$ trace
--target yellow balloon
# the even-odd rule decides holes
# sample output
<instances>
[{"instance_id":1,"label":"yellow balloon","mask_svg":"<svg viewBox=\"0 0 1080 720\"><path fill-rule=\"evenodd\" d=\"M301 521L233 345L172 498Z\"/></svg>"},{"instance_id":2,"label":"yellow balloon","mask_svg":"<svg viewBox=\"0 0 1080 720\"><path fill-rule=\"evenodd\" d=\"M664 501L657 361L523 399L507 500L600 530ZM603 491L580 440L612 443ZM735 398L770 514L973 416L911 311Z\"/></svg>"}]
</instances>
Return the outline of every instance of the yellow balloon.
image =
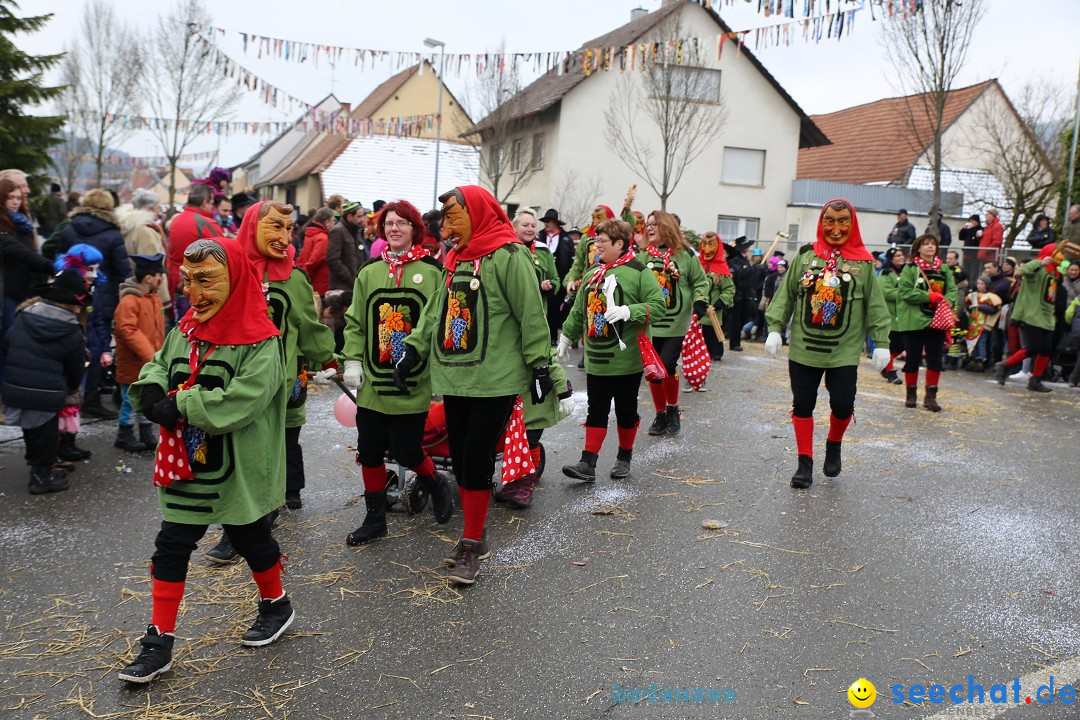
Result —
<instances>
[{"instance_id":1,"label":"yellow balloon","mask_svg":"<svg viewBox=\"0 0 1080 720\"><path fill-rule=\"evenodd\" d=\"M849 700L854 707L862 709L870 707L874 702L876 698L876 689L874 685L864 678L860 678L851 685L848 690L848 696Z\"/></svg>"}]
</instances>

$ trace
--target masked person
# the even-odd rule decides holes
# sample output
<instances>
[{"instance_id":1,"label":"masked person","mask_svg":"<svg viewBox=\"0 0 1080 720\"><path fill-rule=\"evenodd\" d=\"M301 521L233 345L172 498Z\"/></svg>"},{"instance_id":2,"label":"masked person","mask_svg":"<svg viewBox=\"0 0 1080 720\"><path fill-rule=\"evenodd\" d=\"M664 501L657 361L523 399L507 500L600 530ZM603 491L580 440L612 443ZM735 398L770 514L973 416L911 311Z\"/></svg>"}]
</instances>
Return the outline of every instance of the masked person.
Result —
<instances>
[{"instance_id":1,"label":"masked person","mask_svg":"<svg viewBox=\"0 0 1080 720\"><path fill-rule=\"evenodd\" d=\"M444 562L451 565L450 581L472 585L479 571L479 562L491 555L484 535L496 449L519 394L532 396L524 402L541 403L554 388L549 366L549 339L543 304L529 252L521 245L505 212L488 191L476 186L460 186L439 197L443 205L442 238L455 244L446 258L446 287L433 295L418 326L405 340L405 352L395 369L394 382L404 392L414 371L430 360L433 391L443 394L451 458L464 514L464 535Z\"/></svg>"},{"instance_id":2,"label":"masked person","mask_svg":"<svg viewBox=\"0 0 1080 720\"><path fill-rule=\"evenodd\" d=\"M724 354L723 333L724 312L732 306L735 294L735 285L724 252L720 251L721 242L717 233L709 231L701 236L699 259L709 284L707 301L714 309L716 319L720 322L720 327L714 327L711 314L706 311L705 315L699 319L707 349L713 362L721 360Z\"/></svg>"},{"instance_id":3,"label":"masked person","mask_svg":"<svg viewBox=\"0 0 1080 720\"><path fill-rule=\"evenodd\" d=\"M258 617L240 641L245 646L262 646L276 641L295 619L292 605L281 584L281 552L271 533L268 514L283 502L285 453L283 443L286 394L280 333L269 318L262 288L242 248L234 240L219 238L194 241L184 252L180 272L191 307L127 392L133 409L163 427L153 474L163 517L152 560L152 617L137 658L119 673L120 680L145 684L172 666L174 634L191 554L211 523L222 523L240 555L246 559L259 592Z\"/></svg>"},{"instance_id":4,"label":"masked person","mask_svg":"<svg viewBox=\"0 0 1080 720\"><path fill-rule=\"evenodd\" d=\"M397 462L415 472L422 487L430 493L435 520L441 524L448 522L453 512L452 493L447 479L438 472L422 446L431 393L430 363L425 359L415 365L405 392L392 384L394 366L405 354L405 340L413 332L429 299L443 289L443 266L422 247L424 225L418 209L404 200L387 204L377 218L378 235L387 239L388 245L380 257L364 265L357 276L352 293L352 303L346 313L344 383L356 388L357 462L361 468L367 513L361 526L348 535L346 542L354 547L387 535L387 476L384 456L388 449Z\"/></svg>"},{"instance_id":5,"label":"masked person","mask_svg":"<svg viewBox=\"0 0 1080 720\"><path fill-rule=\"evenodd\" d=\"M601 264L587 272L583 286L585 291L578 296L564 327L566 333L559 338L558 359L567 358L572 337L583 335L588 401L588 413L585 424L585 444L578 464L563 467L564 475L586 482L595 482L597 459L607 433L610 410L614 401L618 439L617 459L609 475L615 480L629 476L633 447L639 423L637 396L643 371L641 354L635 342L639 332L648 328L649 318L663 318L665 311L664 296L654 274L638 259L631 238L631 225L617 220L601 222L594 240Z\"/></svg>"},{"instance_id":6,"label":"masked person","mask_svg":"<svg viewBox=\"0 0 1080 720\"><path fill-rule=\"evenodd\" d=\"M612 219L616 216L611 208L605 205L597 205L591 212L591 224L585 228L583 236L577 243L574 263L569 272L564 279L564 285L567 289L568 295L572 296L580 285L585 271L589 268L595 267L597 263L597 253L593 246L593 240L600 225L607 220ZM621 216L623 221L636 228L637 223L635 215L631 210L631 206L636 193L636 184L629 189L624 202Z\"/></svg>"},{"instance_id":7,"label":"masked person","mask_svg":"<svg viewBox=\"0 0 1080 720\"><path fill-rule=\"evenodd\" d=\"M707 313L706 299L710 284L701 263L691 255L678 223L671 214L661 211L652 211L644 227L650 243L646 250L637 254L637 259L653 273L661 289L664 300L664 313L659 317L650 318L652 342L669 376L663 380L648 383L657 416L647 432L651 435L675 435L681 430L681 418L678 404L679 392L679 380L676 368L682 349L682 342L689 330L692 314L700 320Z\"/></svg>"},{"instance_id":8,"label":"masked person","mask_svg":"<svg viewBox=\"0 0 1080 720\"><path fill-rule=\"evenodd\" d=\"M819 216L816 242L799 250L765 314L769 331L765 348L775 359L782 345L781 331L792 320L788 366L793 399L792 421L797 442L798 468L790 481L793 488L807 488L813 483L813 413L822 376L829 394L831 413L823 472L829 478L841 473L841 449L843 436L854 414L857 374L863 344L868 334L876 346L873 356L876 371L883 370L889 361L888 341L890 325L889 313L874 271L874 260L863 244L854 207L847 200L837 199L826 203Z\"/></svg>"}]
</instances>

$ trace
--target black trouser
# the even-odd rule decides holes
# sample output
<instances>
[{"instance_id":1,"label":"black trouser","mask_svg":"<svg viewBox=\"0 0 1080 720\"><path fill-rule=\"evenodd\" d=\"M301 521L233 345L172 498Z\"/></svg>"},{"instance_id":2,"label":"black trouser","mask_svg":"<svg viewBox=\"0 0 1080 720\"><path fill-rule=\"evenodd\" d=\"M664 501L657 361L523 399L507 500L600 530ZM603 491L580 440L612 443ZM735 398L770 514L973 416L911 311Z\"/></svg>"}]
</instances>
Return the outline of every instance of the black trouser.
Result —
<instances>
[{"instance_id":1,"label":"black trouser","mask_svg":"<svg viewBox=\"0 0 1080 720\"><path fill-rule=\"evenodd\" d=\"M857 365L829 368L820 368L789 361L789 375L793 398L793 416L801 418L812 417L816 403L819 386L823 375L829 396L831 411L838 419L846 419L853 415L857 384Z\"/></svg>"},{"instance_id":2,"label":"black trouser","mask_svg":"<svg viewBox=\"0 0 1080 720\"><path fill-rule=\"evenodd\" d=\"M625 428L634 428L639 421L637 396L643 372L632 373L634 374L606 376L587 374L586 381L588 410L585 426L607 428L608 418L613 400L617 426Z\"/></svg>"},{"instance_id":3,"label":"black trouser","mask_svg":"<svg viewBox=\"0 0 1080 720\"><path fill-rule=\"evenodd\" d=\"M163 520L155 542L155 551L152 558L152 577L168 582L184 582L186 578L190 557L209 526L177 523ZM269 516L265 516L247 525L223 525L236 552L245 559L253 572L266 571L275 565L281 557L280 547L272 535Z\"/></svg>"},{"instance_id":4,"label":"black trouser","mask_svg":"<svg viewBox=\"0 0 1080 720\"><path fill-rule=\"evenodd\" d=\"M1054 332L1025 323L1020 325L1020 331L1023 343L1023 347L1027 350L1028 357L1033 358L1037 355L1052 357L1054 346L1053 338Z\"/></svg>"},{"instance_id":5,"label":"black trouser","mask_svg":"<svg viewBox=\"0 0 1080 720\"><path fill-rule=\"evenodd\" d=\"M59 414L54 414L49 420L35 428L23 428L23 435L25 447L25 458L28 465L33 468L50 469L56 463L59 438Z\"/></svg>"},{"instance_id":6,"label":"black trouser","mask_svg":"<svg viewBox=\"0 0 1080 720\"><path fill-rule=\"evenodd\" d=\"M676 373L677 365L681 353L683 337L652 337L652 343L660 358L669 376L673 377Z\"/></svg>"},{"instance_id":7,"label":"black trouser","mask_svg":"<svg viewBox=\"0 0 1080 720\"><path fill-rule=\"evenodd\" d=\"M897 331L891 331L889 337L889 348L891 356L897 356L902 353L905 349L904 334Z\"/></svg>"},{"instance_id":8,"label":"black trouser","mask_svg":"<svg viewBox=\"0 0 1080 720\"><path fill-rule=\"evenodd\" d=\"M543 429L526 429L526 436L529 448L535 448L539 446L543 433Z\"/></svg>"},{"instance_id":9,"label":"black trouser","mask_svg":"<svg viewBox=\"0 0 1080 720\"><path fill-rule=\"evenodd\" d=\"M357 453L360 464L365 467L374 468L384 465L384 457L388 450L395 461L407 468L415 468L423 462L425 454L422 445L427 412L394 415L386 414L367 408L357 407L356 415L358 436L357 443Z\"/></svg>"},{"instance_id":10,"label":"black trouser","mask_svg":"<svg viewBox=\"0 0 1080 720\"><path fill-rule=\"evenodd\" d=\"M704 340L708 351L711 358L715 360L722 359L724 352L724 345L711 325L706 325L701 325Z\"/></svg>"},{"instance_id":11,"label":"black trouser","mask_svg":"<svg viewBox=\"0 0 1080 720\"><path fill-rule=\"evenodd\" d=\"M546 301L547 305L547 318L553 345L557 342L561 328L570 311L571 303L564 304L565 292L563 289L558 289L552 296L548 297Z\"/></svg>"},{"instance_id":12,"label":"black trouser","mask_svg":"<svg viewBox=\"0 0 1080 720\"><path fill-rule=\"evenodd\" d=\"M298 492L306 486L302 448L299 443L299 436L302 425L294 428L285 428L286 481L286 492Z\"/></svg>"},{"instance_id":13,"label":"black trouser","mask_svg":"<svg viewBox=\"0 0 1080 720\"><path fill-rule=\"evenodd\" d=\"M471 397L445 395L444 399L452 466L458 485L470 490L486 490L490 488L500 438L508 424L517 396Z\"/></svg>"},{"instance_id":14,"label":"black trouser","mask_svg":"<svg viewBox=\"0 0 1080 720\"><path fill-rule=\"evenodd\" d=\"M746 301L740 298L736 298L733 302L732 306L725 314L725 318L727 326L727 337L731 348L741 347L742 328L746 321Z\"/></svg>"},{"instance_id":15,"label":"black trouser","mask_svg":"<svg viewBox=\"0 0 1080 720\"><path fill-rule=\"evenodd\" d=\"M903 369L904 373L918 373L925 348L926 366L928 370L942 371L943 362L945 331L928 328L919 330L903 332L906 357Z\"/></svg>"}]
</instances>

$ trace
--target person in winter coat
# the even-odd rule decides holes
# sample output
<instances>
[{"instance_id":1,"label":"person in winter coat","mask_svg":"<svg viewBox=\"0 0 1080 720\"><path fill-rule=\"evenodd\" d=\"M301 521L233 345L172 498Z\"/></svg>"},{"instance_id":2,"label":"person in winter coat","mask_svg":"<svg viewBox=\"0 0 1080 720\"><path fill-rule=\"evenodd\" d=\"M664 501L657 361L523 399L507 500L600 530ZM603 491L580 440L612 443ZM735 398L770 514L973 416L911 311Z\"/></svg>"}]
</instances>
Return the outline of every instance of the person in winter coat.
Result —
<instances>
[{"instance_id":1,"label":"person in winter coat","mask_svg":"<svg viewBox=\"0 0 1080 720\"><path fill-rule=\"evenodd\" d=\"M41 215L39 224L42 237L48 237L67 216L68 209L59 184L53 182L50 187L50 193L46 198L43 215Z\"/></svg>"},{"instance_id":2,"label":"person in winter coat","mask_svg":"<svg viewBox=\"0 0 1080 720\"><path fill-rule=\"evenodd\" d=\"M966 248L978 248L983 232L983 227L981 223L981 217L977 214L972 214L965 225L959 232L959 239L962 245Z\"/></svg>"},{"instance_id":3,"label":"person in winter coat","mask_svg":"<svg viewBox=\"0 0 1080 720\"><path fill-rule=\"evenodd\" d=\"M916 240L917 231L915 227L908 218L908 214L906 209L900 209L897 214L897 221L889 234L888 241L890 245L896 245L902 247L912 244Z\"/></svg>"},{"instance_id":4,"label":"person in winter coat","mask_svg":"<svg viewBox=\"0 0 1080 720\"><path fill-rule=\"evenodd\" d=\"M160 214L160 200L154 192L141 188L134 191L130 208L117 209L117 216L124 239L125 247L130 259L136 255L150 256L158 254L166 254L164 234L158 221ZM158 295L166 312L171 312L172 297L167 283L162 283L158 291ZM131 265L134 271L134 259Z\"/></svg>"},{"instance_id":5,"label":"person in winter coat","mask_svg":"<svg viewBox=\"0 0 1080 720\"><path fill-rule=\"evenodd\" d=\"M297 260L297 266L306 272L315 292L324 297L329 290L329 270L327 262L328 234L336 226L333 211L328 207L323 207L315 212L304 232L305 236L303 247Z\"/></svg>"},{"instance_id":6,"label":"person in winter coat","mask_svg":"<svg viewBox=\"0 0 1080 720\"><path fill-rule=\"evenodd\" d=\"M878 285L880 286L888 309L891 325L889 336L889 345L890 357L888 363L881 373L884 379L891 384L902 384L902 380L898 376L894 366L895 359L904 352L904 342L902 334L895 327L897 314L898 292L898 284L901 273L906 263L906 255L902 248L895 246L885 252L884 262L879 275Z\"/></svg>"},{"instance_id":7,"label":"person in winter coat","mask_svg":"<svg viewBox=\"0 0 1080 720\"><path fill-rule=\"evenodd\" d=\"M1044 247L1055 243L1055 235L1053 230L1050 226L1050 219L1045 214L1041 214L1034 220L1033 229L1027 236L1027 241L1032 248L1040 250Z\"/></svg>"},{"instance_id":8,"label":"person in winter coat","mask_svg":"<svg viewBox=\"0 0 1080 720\"><path fill-rule=\"evenodd\" d=\"M189 306L188 301L181 291L182 280L180 276L179 268L183 262L183 255L188 246L196 240L224 236L224 231L213 219L213 190L209 185L193 184L189 189L187 203L182 212L174 216L167 225L168 239L168 251L167 276L174 305L173 309L174 317L178 320L183 317Z\"/></svg>"},{"instance_id":9,"label":"person in winter coat","mask_svg":"<svg viewBox=\"0 0 1080 720\"><path fill-rule=\"evenodd\" d=\"M51 285L35 288L39 296L22 306L5 341L8 351L8 365L2 387L6 423L22 428L25 445L25 459L30 468L29 493L36 495L67 490L69 485L64 473L55 469L59 440L59 413L77 393L82 380L85 356L84 337L78 314L90 297L79 270L69 269L58 274Z\"/></svg>"},{"instance_id":10,"label":"person in winter coat","mask_svg":"<svg viewBox=\"0 0 1080 720\"><path fill-rule=\"evenodd\" d=\"M359 202L349 202L342 206L341 221L329 231L326 255L326 262L329 273L329 289L352 292L357 273L368 257L367 250L362 237L362 225L363 209Z\"/></svg>"},{"instance_id":11,"label":"person in winter coat","mask_svg":"<svg viewBox=\"0 0 1080 720\"><path fill-rule=\"evenodd\" d=\"M741 351L742 329L754 308L752 270L750 262L744 252L754 243L744 236L740 236L731 244L723 243L735 290L729 312L725 314L725 320L730 351Z\"/></svg>"},{"instance_id":12,"label":"person in winter coat","mask_svg":"<svg viewBox=\"0 0 1080 720\"><path fill-rule=\"evenodd\" d=\"M996 260L1003 245L1003 238L1004 230L998 218L998 209L991 208L986 212L988 219L979 243L978 260Z\"/></svg>"},{"instance_id":13,"label":"person in winter coat","mask_svg":"<svg viewBox=\"0 0 1080 720\"><path fill-rule=\"evenodd\" d=\"M157 447L154 425L142 415L133 416L128 393L129 386L137 381L142 367L149 362L165 341L165 326L162 305L157 292L164 283L163 253L149 256L139 255L130 256L136 266L134 276L125 280L120 287L120 300L114 317L116 377L121 388L122 402L119 415L119 425L114 447L134 452ZM133 419L139 426L138 439L134 435Z\"/></svg>"}]
</instances>

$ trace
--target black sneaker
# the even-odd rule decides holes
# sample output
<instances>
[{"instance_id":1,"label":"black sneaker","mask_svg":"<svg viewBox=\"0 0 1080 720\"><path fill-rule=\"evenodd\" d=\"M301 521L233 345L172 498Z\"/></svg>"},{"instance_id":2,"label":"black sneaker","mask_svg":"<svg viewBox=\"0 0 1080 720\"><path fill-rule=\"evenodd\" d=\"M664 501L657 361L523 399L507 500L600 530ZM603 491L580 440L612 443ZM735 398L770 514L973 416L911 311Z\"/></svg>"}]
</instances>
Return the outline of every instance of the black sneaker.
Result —
<instances>
[{"instance_id":1,"label":"black sneaker","mask_svg":"<svg viewBox=\"0 0 1080 720\"><path fill-rule=\"evenodd\" d=\"M204 554L215 564L224 565L236 562L239 558L238 552L234 549L227 533L223 531L221 540L212 548Z\"/></svg>"},{"instance_id":2,"label":"black sneaker","mask_svg":"<svg viewBox=\"0 0 1080 720\"><path fill-rule=\"evenodd\" d=\"M1008 377L1010 368L1003 362L999 362L994 365L995 378L999 385L1005 385Z\"/></svg>"},{"instance_id":3,"label":"black sneaker","mask_svg":"<svg viewBox=\"0 0 1080 720\"><path fill-rule=\"evenodd\" d=\"M287 594L278 600L260 600L258 608L258 616L249 630L242 635L241 643L246 646L253 647L261 647L272 643L277 640L292 623L295 617L295 613Z\"/></svg>"},{"instance_id":4,"label":"black sneaker","mask_svg":"<svg viewBox=\"0 0 1080 720\"><path fill-rule=\"evenodd\" d=\"M583 481L589 483L595 482L596 477L595 470L597 455L587 451L583 451L582 456L578 463L571 465L567 465L562 468L563 474L571 478Z\"/></svg>"},{"instance_id":5,"label":"black sneaker","mask_svg":"<svg viewBox=\"0 0 1080 720\"><path fill-rule=\"evenodd\" d=\"M149 625L146 634L140 641L142 649L136 659L119 673L118 678L127 682L144 684L150 682L161 673L172 668L172 651L175 639L173 635L161 634L154 625Z\"/></svg>"},{"instance_id":6,"label":"black sneaker","mask_svg":"<svg viewBox=\"0 0 1080 720\"><path fill-rule=\"evenodd\" d=\"M287 491L285 495L285 504L287 508L293 510L302 508L302 502L299 489L294 491Z\"/></svg>"},{"instance_id":7,"label":"black sneaker","mask_svg":"<svg viewBox=\"0 0 1080 720\"><path fill-rule=\"evenodd\" d=\"M667 407L667 425L666 432L670 435L675 435L679 433L681 429L681 420L679 408L677 405Z\"/></svg>"},{"instance_id":8,"label":"black sneaker","mask_svg":"<svg viewBox=\"0 0 1080 720\"><path fill-rule=\"evenodd\" d=\"M668 420L668 416L666 411L658 412L654 421L648 430L648 434L654 436L658 436L667 434Z\"/></svg>"},{"instance_id":9,"label":"black sneaker","mask_svg":"<svg viewBox=\"0 0 1080 720\"><path fill-rule=\"evenodd\" d=\"M1029 380L1027 388L1030 391L1042 393L1047 393L1052 392L1052 389L1048 387L1043 383L1041 378L1033 375Z\"/></svg>"},{"instance_id":10,"label":"black sneaker","mask_svg":"<svg viewBox=\"0 0 1080 720\"><path fill-rule=\"evenodd\" d=\"M434 518L438 524L446 524L451 518L454 509L453 494L450 484L446 477L437 471L432 478L420 478L421 484L428 490L431 501Z\"/></svg>"},{"instance_id":11,"label":"black sneaker","mask_svg":"<svg viewBox=\"0 0 1080 720\"><path fill-rule=\"evenodd\" d=\"M64 472L48 467L32 470L28 488L31 495L38 495L69 490L69 484Z\"/></svg>"}]
</instances>

